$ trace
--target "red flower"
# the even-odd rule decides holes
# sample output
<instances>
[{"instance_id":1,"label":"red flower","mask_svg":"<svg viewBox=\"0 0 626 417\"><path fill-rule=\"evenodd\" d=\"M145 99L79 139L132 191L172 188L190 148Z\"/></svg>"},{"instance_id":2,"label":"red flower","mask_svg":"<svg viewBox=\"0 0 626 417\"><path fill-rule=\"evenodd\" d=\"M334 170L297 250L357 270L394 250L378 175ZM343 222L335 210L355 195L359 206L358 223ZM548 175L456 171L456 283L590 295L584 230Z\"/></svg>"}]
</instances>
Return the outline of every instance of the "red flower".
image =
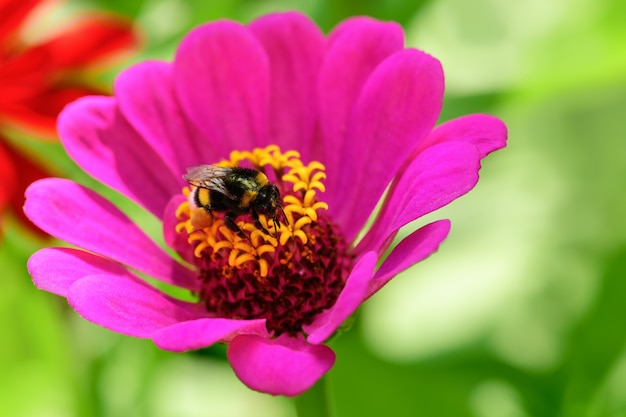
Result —
<instances>
[{"instance_id":1,"label":"red flower","mask_svg":"<svg viewBox=\"0 0 626 417\"><path fill-rule=\"evenodd\" d=\"M29 183L37 179L49 176L47 168L19 150L15 140L8 141L8 128L56 141L55 125L57 116L66 104L82 96L93 94L103 94L102 90L88 84L76 75L101 63L116 53L127 50L137 45L137 39L133 32L130 22L109 15L97 14L74 16L59 29L50 33L34 43L24 40L21 32L27 20L33 17L35 9L45 4L40 0L0 0L0 101L0 222L11 206L16 216L24 219L22 212L24 190ZM30 222L25 222L30 228L36 229Z\"/></svg>"}]
</instances>

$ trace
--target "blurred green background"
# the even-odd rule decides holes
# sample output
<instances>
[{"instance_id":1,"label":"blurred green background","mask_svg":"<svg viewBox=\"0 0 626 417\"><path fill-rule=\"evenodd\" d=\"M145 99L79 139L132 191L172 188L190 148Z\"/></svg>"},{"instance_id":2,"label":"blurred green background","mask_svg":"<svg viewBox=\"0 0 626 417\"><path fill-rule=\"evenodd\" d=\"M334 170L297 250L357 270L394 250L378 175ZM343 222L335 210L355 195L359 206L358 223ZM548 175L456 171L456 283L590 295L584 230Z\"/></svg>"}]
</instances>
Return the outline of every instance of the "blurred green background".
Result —
<instances>
[{"instance_id":1,"label":"blurred green background","mask_svg":"<svg viewBox=\"0 0 626 417\"><path fill-rule=\"evenodd\" d=\"M626 24L626 2L619 0L493 0L285 1L69 0L63 7L106 9L134 18L146 38L143 51L104 76L102 83L110 83L118 69L145 58L170 59L182 34L199 23L224 17L246 22L271 10L302 9L327 31L347 16L365 14L404 25L408 44L440 58L446 71L447 89L442 121L467 113L486 112L504 119L509 128L509 146L484 161L481 182L470 194L408 228L406 232L439 217L453 220L453 232L437 254L399 276L361 309L353 328L331 344L339 357L328 379L337 416L531 417L626 416ZM158 417L233 416L296 416L290 400L251 392L234 377L219 348L182 356L158 350L150 341L119 336L82 320L68 308L64 299L35 289L25 269L26 258L40 245L8 218L6 236L0 247L2 286L0 293L0 416L150 416ZM31 142L32 153L52 156L58 171L83 183L96 186L54 145ZM159 236L156 223L143 225Z\"/></svg>"}]
</instances>

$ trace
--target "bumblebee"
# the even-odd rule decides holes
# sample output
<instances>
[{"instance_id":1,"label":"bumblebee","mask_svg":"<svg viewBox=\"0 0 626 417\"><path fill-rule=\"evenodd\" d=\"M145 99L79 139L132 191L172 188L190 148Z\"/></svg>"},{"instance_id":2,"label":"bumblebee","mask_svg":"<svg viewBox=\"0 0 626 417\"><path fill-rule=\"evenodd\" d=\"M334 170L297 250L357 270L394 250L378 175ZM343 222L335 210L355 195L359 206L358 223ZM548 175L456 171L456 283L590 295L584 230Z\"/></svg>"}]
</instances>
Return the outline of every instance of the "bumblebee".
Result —
<instances>
[{"instance_id":1,"label":"bumblebee","mask_svg":"<svg viewBox=\"0 0 626 417\"><path fill-rule=\"evenodd\" d=\"M259 220L259 214L273 220L276 235L277 237L278 211L283 212L279 188L274 184L270 183L266 175L258 170L241 167L225 167L214 165L197 165L187 169L187 173L182 178L195 188L193 192L194 203L208 212L225 212L224 221L226 226L243 238L247 237L235 222L236 217L245 214L251 214L255 222L255 226L269 235L268 231L263 227Z\"/></svg>"}]
</instances>

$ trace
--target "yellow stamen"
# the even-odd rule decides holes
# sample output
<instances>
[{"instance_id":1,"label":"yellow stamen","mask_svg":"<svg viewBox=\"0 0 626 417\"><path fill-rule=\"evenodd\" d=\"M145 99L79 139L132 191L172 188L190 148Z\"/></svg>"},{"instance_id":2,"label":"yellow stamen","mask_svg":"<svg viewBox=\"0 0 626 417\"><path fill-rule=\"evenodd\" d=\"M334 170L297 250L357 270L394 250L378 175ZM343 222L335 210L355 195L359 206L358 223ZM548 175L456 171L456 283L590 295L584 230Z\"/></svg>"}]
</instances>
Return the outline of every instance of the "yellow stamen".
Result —
<instances>
[{"instance_id":1,"label":"yellow stamen","mask_svg":"<svg viewBox=\"0 0 626 417\"><path fill-rule=\"evenodd\" d=\"M311 183L310 181L309 189L316 189L321 192L325 192L325 188L324 184L319 181L312 181Z\"/></svg>"},{"instance_id":2,"label":"yellow stamen","mask_svg":"<svg viewBox=\"0 0 626 417\"><path fill-rule=\"evenodd\" d=\"M292 234L299 239L300 239L303 244L306 244L308 240L308 237L306 233L305 233L301 230L297 230Z\"/></svg>"},{"instance_id":3,"label":"yellow stamen","mask_svg":"<svg viewBox=\"0 0 626 417\"><path fill-rule=\"evenodd\" d=\"M271 245L262 245L256 248L256 253L260 256L264 255L266 253L271 253L275 252L275 247Z\"/></svg>"},{"instance_id":4,"label":"yellow stamen","mask_svg":"<svg viewBox=\"0 0 626 417\"><path fill-rule=\"evenodd\" d=\"M180 234L184 229L185 231L186 223L187 222L179 222L175 227L176 232Z\"/></svg>"},{"instance_id":5,"label":"yellow stamen","mask_svg":"<svg viewBox=\"0 0 626 417\"><path fill-rule=\"evenodd\" d=\"M288 195L283 198L283 202L290 205L297 206L301 205L301 201L295 196L293 195Z\"/></svg>"},{"instance_id":6,"label":"yellow stamen","mask_svg":"<svg viewBox=\"0 0 626 417\"><path fill-rule=\"evenodd\" d=\"M308 217L301 217L296 223L294 226L294 230L298 230L302 229L305 225L310 224L312 223L312 219Z\"/></svg>"},{"instance_id":7,"label":"yellow stamen","mask_svg":"<svg viewBox=\"0 0 626 417\"><path fill-rule=\"evenodd\" d=\"M209 245L206 241L202 241L196 246L194 250L194 255L199 258L200 258L202 253Z\"/></svg>"},{"instance_id":8,"label":"yellow stamen","mask_svg":"<svg viewBox=\"0 0 626 417\"><path fill-rule=\"evenodd\" d=\"M313 209L318 210L328 210L329 207L327 203L323 202L317 202L311 206Z\"/></svg>"},{"instance_id":9,"label":"yellow stamen","mask_svg":"<svg viewBox=\"0 0 626 417\"><path fill-rule=\"evenodd\" d=\"M259 273L261 277L267 277L269 269L269 265L266 259L261 259L258 261L259 267Z\"/></svg>"},{"instance_id":10,"label":"yellow stamen","mask_svg":"<svg viewBox=\"0 0 626 417\"><path fill-rule=\"evenodd\" d=\"M201 231L196 231L188 235L188 242L191 243L204 240L205 238L205 234Z\"/></svg>"},{"instance_id":11,"label":"yellow stamen","mask_svg":"<svg viewBox=\"0 0 626 417\"><path fill-rule=\"evenodd\" d=\"M304 206L307 207L311 207L314 202L315 196L315 190L311 189L309 189L305 194L303 201Z\"/></svg>"},{"instance_id":12,"label":"yellow stamen","mask_svg":"<svg viewBox=\"0 0 626 417\"><path fill-rule=\"evenodd\" d=\"M239 241L234 244L234 249L235 249L246 252L254 252L255 248L250 245L244 241Z\"/></svg>"},{"instance_id":13,"label":"yellow stamen","mask_svg":"<svg viewBox=\"0 0 626 417\"><path fill-rule=\"evenodd\" d=\"M244 253L236 258L233 266L238 267L247 262L252 261L256 259L255 256L249 253Z\"/></svg>"},{"instance_id":14,"label":"yellow stamen","mask_svg":"<svg viewBox=\"0 0 626 417\"><path fill-rule=\"evenodd\" d=\"M228 264L233 267L235 266L237 257L239 256L239 251L234 249L230 252L228 260Z\"/></svg>"},{"instance_id":15,"label":"yellow stamen","mask_svg":"<svg viewBox=\"0 0 626 417\"><path fill-rule=\"evenodd\" d=\"M282 191L282 210L277 211L279 222L259 215L259 221L265 230L260 229L250 220L240 221L236 224L247 237L242 239L240 234L225 226L222 213L213 212L209 213L196 206L190 198L191 188L185 187L182 192L188 198L176 209L175 216L179 221L175 227L177 233L186 233L188 242L194 246L194 255L199 258L209 255L213 260L214 255L219 252L228 257L228 266L232 268L244 268L252 264L254 274L258 279L267 277L270 272L270 265L274 262L283 265L291 265L291 252L284 249L280 251L281 258L276 260L278 246L284 247L291 241L298 241L305 246L310 240L309 234L312 226L318 219L318 210L328 210L328 206L325 202L317 201L318 193L324 192L325 188L322 182L326 177L324 164L314 161L307 165L303 164L297 151L290 150L282 153L278 146L273 145L265 148L258 148L251 151L232 151L228 160L220 161L218 165L231 167L241 165L250 165L266 173L273 171L275 176L269 180L276 183ZM274 236L274 230L278 230L278 236ZM233 274L223 273L227 278Z\"/></svg>"},{"instance_id":16,"label":"yellow stamen","mask_svg":"<svg viewBox=\"0 0 626 417\"><path fill-rule=\"evenodd\" d=\"M281 246L285 246L293 236L293 234L286 232L284 232L280 234L279 243Z\"/></svg>"},{"instance_id":17,"label":"yellow stamen","mask_svg":"<svg viewBox=\"0 0 626 417\"><path fill-rule=\"evenodd\" d=\"M232 243L228 241L220 241L211 246L214 252L218 252L220 250L225 248L231 250L233 249Z\"/></svg>"},{"instance_id":18,"label":"yellow stamen","mask_svg":"<svg viewBox=\"0 0 626 417\"><path fill-rule=\"evenodd\" d=\"M176 218L178 219L182 219L186 213L188 213L190 209L188 201L184 201L184 202L180 204L175 213ZM184 188L187 192L188 194L188 188Z\"/></svg>"}]
</instances>

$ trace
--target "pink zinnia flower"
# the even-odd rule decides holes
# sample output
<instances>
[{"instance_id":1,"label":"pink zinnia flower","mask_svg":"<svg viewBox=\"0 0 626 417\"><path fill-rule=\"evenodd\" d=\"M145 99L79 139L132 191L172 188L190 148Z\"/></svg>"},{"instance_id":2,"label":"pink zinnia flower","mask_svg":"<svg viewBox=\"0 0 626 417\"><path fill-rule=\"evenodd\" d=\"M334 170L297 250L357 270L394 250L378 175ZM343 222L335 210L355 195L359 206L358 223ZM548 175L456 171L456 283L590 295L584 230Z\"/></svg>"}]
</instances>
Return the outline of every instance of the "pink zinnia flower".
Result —
<instances>
[{"instance_id":1,"label":"pink zinnia flower","mask_svg":"<svg viewBox=\"0 0 626 417\"><path fill-rule=\"evenodd\" d=\"M59 131L68 154L90 175L125 195L162 221L166 243L181 256L176 259L155 243L118 208L88 188L65 179L44 179L28 188L25 212L41 229L80 248L46 248L31 256L28 266L37 287L66 297L80 315L118 333L151 339L162 349L178 352L202 348L218 342L228 343L228 358L237 376L252 389L273 394L298 395L310 387L333 366L335 355L324 343L356 309L394 276L434 252L449 232L449 220L432 222L409 235L383 258L399 228L463 195L477 183L481 157L505 145L506 129L501 121L488 115L468 115L434 128L441 108L444 84L440 62L420 50L404 48L401 26L365 18L346 19L326 38L310 20L296 12L264 16L246 26L223 20L193 29L182 42L173 62L145 62L127 69L115 82L115 97L87 97L69 105L60 117ZM223 166L242 165L262 171L280 190L284 213L278 225L261 215L258 224L248 214L234 218L244 237L225 225L223 212L215 211L210 215L196 204L195 191L181 178L192 165L218 163ZM178 300L144 281L136 272L191 291L196 302ZM390 184L385 200L371 228L357 238Z\"/></svg>"}]
</instances>

